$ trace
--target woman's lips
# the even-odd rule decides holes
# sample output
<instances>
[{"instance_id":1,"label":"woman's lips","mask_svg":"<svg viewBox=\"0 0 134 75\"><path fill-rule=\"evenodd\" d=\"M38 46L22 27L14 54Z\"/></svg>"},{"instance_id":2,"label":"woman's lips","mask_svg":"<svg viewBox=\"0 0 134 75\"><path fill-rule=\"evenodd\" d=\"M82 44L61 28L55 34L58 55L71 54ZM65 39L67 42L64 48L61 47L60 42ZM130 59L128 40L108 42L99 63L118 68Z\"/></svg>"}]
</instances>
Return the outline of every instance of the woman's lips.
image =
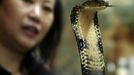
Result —
<instances>
[{"instance_id":1,"label":"woman's lips","mask_svg":"<svg viewBox=\"0 0 134 75\"><path fill-rule=\"evenodd\" d=\"M22 26L22 29L25 34L30 37L33 38L37 36L39 34L40 30L38 27L31 25L24 25L26 26Z\"/></svg>"}]
</instances>

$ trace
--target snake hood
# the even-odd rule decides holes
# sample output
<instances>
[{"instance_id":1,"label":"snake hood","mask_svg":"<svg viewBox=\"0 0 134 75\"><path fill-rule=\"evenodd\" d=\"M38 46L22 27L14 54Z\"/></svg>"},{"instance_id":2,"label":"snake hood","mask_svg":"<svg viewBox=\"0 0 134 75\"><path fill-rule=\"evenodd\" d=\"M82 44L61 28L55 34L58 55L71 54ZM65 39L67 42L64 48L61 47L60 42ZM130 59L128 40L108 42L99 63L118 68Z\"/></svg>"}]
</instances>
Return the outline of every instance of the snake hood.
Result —
<instances>
[{"instance_id":1,"label":"snake hood","mask_svg":"<svg viewBox=\"0 0 134 75\"><path fill-rule=\"evenodd\" d=\"M89 0L79 5L76 5L73 9L71 13L71 21L72 27L74 32L78 47L81 63L82 73L82 75L104 75L105 69L105 65L103 51L101 36L100 28L99 26L97 12L100 10L104 9L109 6L108 2L106 2L102 0Z\"/></svg>"}]
</instances>

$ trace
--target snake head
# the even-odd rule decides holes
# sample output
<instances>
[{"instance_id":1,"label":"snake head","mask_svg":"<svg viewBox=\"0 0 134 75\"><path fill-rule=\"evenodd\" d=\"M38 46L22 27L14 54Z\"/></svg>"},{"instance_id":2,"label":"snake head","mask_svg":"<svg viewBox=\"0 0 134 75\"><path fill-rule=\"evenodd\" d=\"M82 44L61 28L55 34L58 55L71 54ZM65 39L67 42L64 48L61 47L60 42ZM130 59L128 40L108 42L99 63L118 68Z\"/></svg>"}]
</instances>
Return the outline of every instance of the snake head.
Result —
<instances>
[{"instance_id":1,"label":"snake head","mask_svg":"<svg viewBox=\"0 0 134 75\"><path fill-rule=\"evenodd\" d=\"M82 4L83 8L93 10L91 9L96 10L100 10L104 9L108 7L112 7L112 5L109 5L109 2L102 0L89 0L87 1Z\"/></svg>"},{"instance_id":2,"label":"snake head","mask_svg":"<svg viewBox=\"0 0 134 75\"><path fill-rule=\"evenodd\" d=\"M87 6L88 5L96 7L94 6L98 7L96 6L102 6L111 7L113 5L109 5L109 2L105 0L89 0L87 1L81 5Z\"/></svg>"},{"instance_id":3,"label":"snake head","mask_svg":"<svg viewBox=\"0 0 134 75\"><path fill-rule=\"evenodd\" d=\"M106 0L88 0L90 1L97 2L95 3L100 3L100 6L104 6L103 5L107 7L113 7L113 5L110 5L108 1Z\"/></svg>"}]
</instances>

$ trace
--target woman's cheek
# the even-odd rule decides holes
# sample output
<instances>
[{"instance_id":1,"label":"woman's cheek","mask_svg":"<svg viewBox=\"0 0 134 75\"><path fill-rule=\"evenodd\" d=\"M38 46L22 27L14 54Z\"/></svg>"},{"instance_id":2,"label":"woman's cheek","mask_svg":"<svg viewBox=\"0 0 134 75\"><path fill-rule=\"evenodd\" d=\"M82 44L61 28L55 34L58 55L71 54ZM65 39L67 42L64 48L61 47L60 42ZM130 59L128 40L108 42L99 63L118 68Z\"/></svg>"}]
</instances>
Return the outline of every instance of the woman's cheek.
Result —
<instances>
[{"instance_id":1,"label":"woman's cheek","mask_svg":"<svg viewBox=\"0 0 134 75\"><path fill-rule=\"evenodd\" d=\"M46 17L44 15L44 18L43 21L44 19L43 24L45 26L43 26L47 31L48 32L51 28L54 21L54 16L55 15L51 14Z\"/></svg>"}]
</instances>

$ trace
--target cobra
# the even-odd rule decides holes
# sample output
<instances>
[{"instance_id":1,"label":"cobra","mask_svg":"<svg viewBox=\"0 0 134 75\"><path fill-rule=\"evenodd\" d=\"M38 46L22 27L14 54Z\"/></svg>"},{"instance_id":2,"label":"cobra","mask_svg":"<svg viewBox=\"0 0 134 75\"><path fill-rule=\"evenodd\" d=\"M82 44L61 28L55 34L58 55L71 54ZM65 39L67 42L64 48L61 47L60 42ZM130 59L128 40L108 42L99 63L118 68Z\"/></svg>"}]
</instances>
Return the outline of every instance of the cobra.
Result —
<instances>
[{"instance_id":1,"label":"cobra","mask_svg":"<svg viewBox=\"0 0 134 75\"><path fill-rule=\"evenodd\" d=\"M98 21L98 17L97 15L98 11L102 10L108 7L111 7L108 2L101 0L89 0L81 4L77 5L72 9L71 16L71 21L72 27L74 32L78 47L81 63L82 73L82 75L105 75L105 62L104 58L102 42L101 37L100 27Z\"/></svg>"}]
</instances>

